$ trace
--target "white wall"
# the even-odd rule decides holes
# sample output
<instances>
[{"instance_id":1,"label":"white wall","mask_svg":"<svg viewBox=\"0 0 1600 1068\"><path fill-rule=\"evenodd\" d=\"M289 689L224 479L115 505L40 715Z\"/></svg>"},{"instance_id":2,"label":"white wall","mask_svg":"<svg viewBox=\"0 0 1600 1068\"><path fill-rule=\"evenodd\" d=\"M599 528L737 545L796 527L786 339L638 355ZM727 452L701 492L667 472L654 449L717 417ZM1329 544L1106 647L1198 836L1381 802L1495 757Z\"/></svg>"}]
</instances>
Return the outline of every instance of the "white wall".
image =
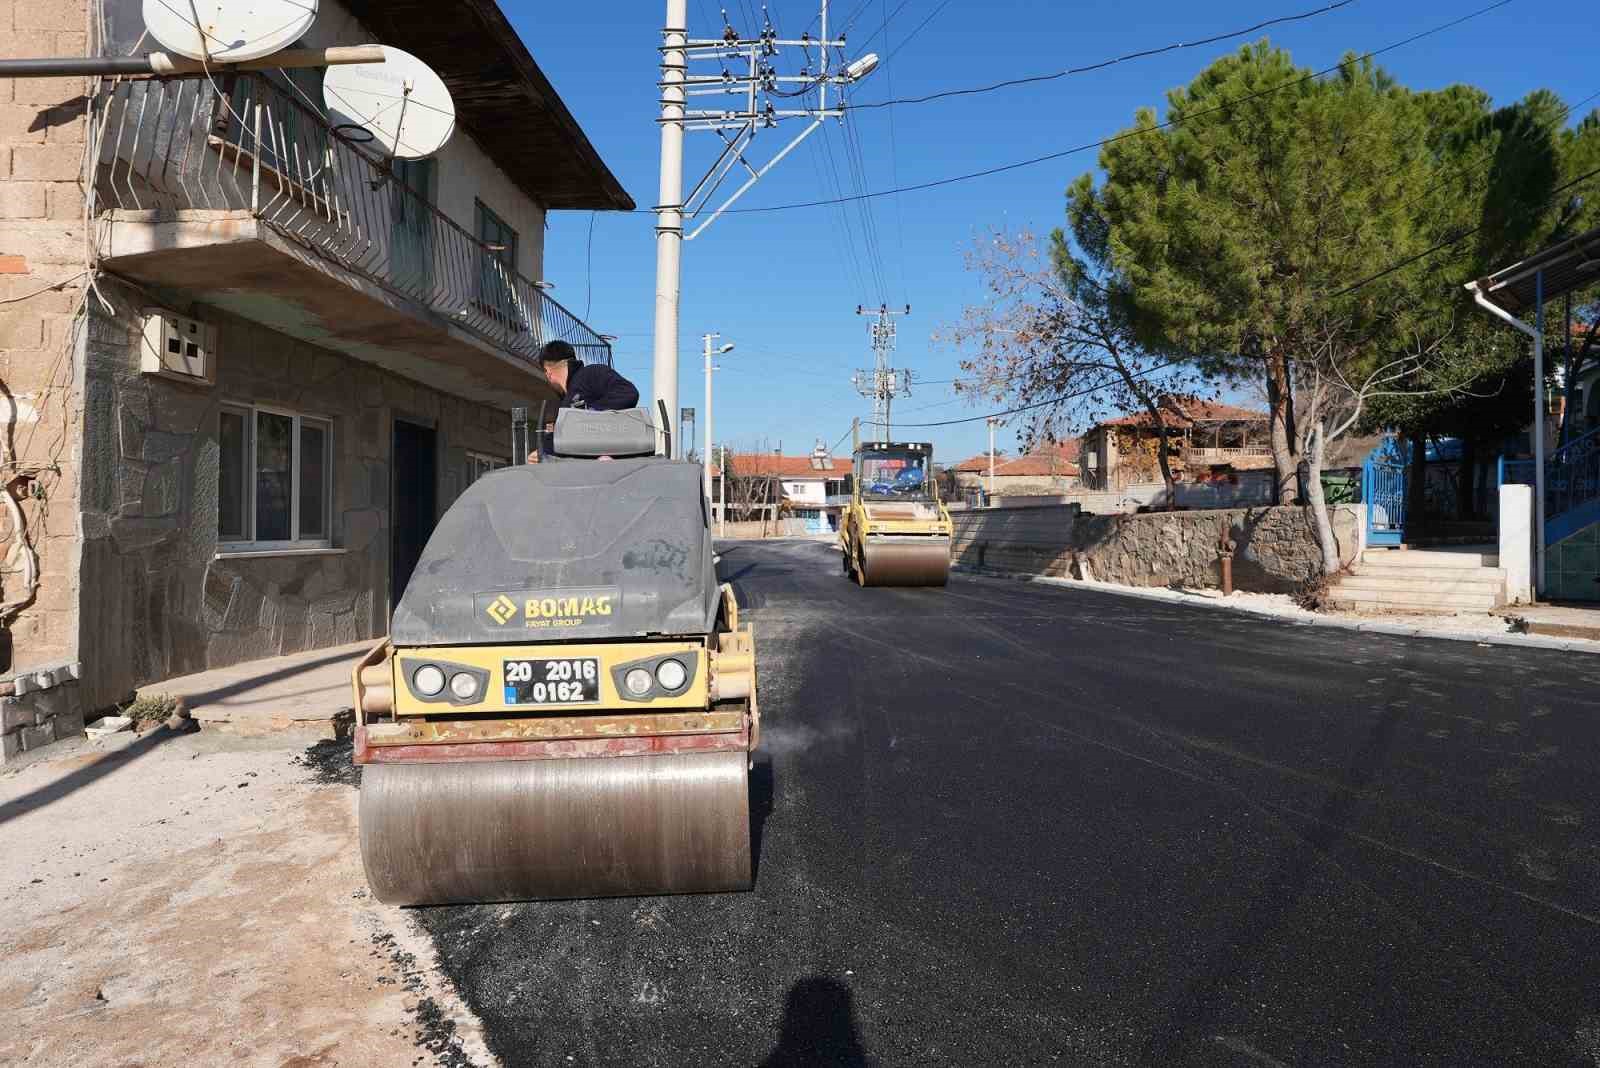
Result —
<instances>
[{"instance_id":1,"label":"white wall","mask_svg":"<svg viewBox=\"0 0 1600 1068\"><path fill-rule=\"evenodd\" d=\"M800 503L813 504L820 506L826 502L826 483L821 480L782 481L783 491L787 499Z\"/></svg>"}]
</instances>

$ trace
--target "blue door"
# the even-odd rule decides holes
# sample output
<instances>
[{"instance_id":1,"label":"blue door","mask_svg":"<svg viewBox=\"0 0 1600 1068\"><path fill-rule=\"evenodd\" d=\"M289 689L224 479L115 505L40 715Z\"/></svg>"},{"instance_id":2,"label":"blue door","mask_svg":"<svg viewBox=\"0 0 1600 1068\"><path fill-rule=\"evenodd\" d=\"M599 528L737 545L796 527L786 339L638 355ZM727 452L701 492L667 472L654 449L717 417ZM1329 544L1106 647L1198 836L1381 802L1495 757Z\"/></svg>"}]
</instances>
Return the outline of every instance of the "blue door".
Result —
<instances>
[{"instance_id":1,"label":"blue door","mask_svg":"<svg viewBox=\"0 0 1600 1068\"><path fill-rule=\"evenodd\" d=\"M1407 469L1406 447L1394 439L1386 437L1365 461L1363 472L1363 498L1367 507L1367 544L1377 546L1401 545L1404 539Z\"/></svg>"}]
</instances>

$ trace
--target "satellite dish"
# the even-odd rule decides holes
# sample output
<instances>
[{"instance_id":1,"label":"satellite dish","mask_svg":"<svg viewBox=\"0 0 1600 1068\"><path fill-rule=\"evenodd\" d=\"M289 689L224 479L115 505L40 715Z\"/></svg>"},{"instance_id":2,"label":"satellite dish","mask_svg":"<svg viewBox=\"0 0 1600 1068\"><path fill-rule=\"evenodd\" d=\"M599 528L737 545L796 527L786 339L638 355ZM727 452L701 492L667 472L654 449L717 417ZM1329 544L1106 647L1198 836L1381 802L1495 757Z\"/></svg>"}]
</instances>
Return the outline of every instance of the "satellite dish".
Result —
<instances>
[{"instance_id":1,"label":"satellite dish","mask_svg":"<svg viewBox=\"0 0 1600 1068\"><path fill-rule=\"evenodd\" d=\"M440 150L454 132L455 112L450 93L436 72L416 57L395 47L383 46L384 63L329 67L323 82L324 101L332 121L338 126L359 128L370 132L373 139L395 158L420 159Z\"/></svg>"},{"instance_id":2,"label":"satellite dish","mask_svg":"<svg viewBox=\"0 0 1600 1068\"><path fill-rule=\"evenodd\" d=\"M287 47L304 35L316 19L318 0L143 0L143 17L149 33L167 50L192 59L220 63L233 63L263 57Z\"/></svg>"}]
</instances>

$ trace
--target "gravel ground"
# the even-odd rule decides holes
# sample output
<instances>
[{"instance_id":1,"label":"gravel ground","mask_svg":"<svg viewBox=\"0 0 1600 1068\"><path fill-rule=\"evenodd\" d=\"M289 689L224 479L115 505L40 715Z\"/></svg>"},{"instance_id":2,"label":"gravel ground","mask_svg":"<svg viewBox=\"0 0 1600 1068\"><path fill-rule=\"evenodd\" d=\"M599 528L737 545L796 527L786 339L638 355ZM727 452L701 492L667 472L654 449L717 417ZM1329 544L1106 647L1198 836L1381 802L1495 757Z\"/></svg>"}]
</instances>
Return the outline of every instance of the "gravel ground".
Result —
<instances>
[{"instance_id":1,"label":"gravel ground","mask_svg":"<svg viewBox=\"0 0 1600 1068\"><path fill-rule=\"evenodd\" d=\"M159 729L139 737L129 734L51 747L37 761L0 773L0 892L7 921L0 929L0 1004L11 1024L0 1036L0 1064L50 1066L230 1064L279 1067L490 1065L474 1020L435 973L433 953L407 913L371 901L360 866L348 747L325 742L306 750L291 738L246 739Z\"/></svg>"}]
</instances>

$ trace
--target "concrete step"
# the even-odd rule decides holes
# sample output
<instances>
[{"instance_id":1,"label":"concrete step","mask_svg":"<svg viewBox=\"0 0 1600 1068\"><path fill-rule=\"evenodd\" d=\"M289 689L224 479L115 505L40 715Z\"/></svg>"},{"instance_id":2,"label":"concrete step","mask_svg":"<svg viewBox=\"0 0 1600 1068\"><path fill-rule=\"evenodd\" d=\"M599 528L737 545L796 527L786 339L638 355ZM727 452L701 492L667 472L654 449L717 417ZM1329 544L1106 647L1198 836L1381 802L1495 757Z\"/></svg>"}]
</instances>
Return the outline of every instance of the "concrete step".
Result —
<instances>
[{"instance_id":1,"label":"concrete step","mask_svg":"<svg viewBox=\"0 0 1600 1068\"><path fill-rule=\"evenodd\" d=\"M1458 568L1369 568L1364 564L1355 564L1348 576L1341 576L1341 581L1347 578L1410 584L1414 582L1425 582L1430 585L1459 585L1501 588L1506 584L1506 573L1498 568L1478 568L1476 572Z\"/></svg>"},{"instance_id":2,"label":"concrete step","mask_svg":"<svg viewBox=\"0 0 1600 1068\"><path fill-rule=\"evenodd\" d=\"M1498 552L1487 550L1479 552L1461 551L1389 549L1369 549L1362 551L1360 562L1377 567L1430 567L1458 569L1484 567L1499 567Z\"/></svg>"},{"instance_id":3,"label":"concrete step","mask_svg":"<svg viewBox=\"0 0 1600 1068\"><path fill-rule=\"evenodd\" d=\"M1450 574L1392 575L1387 573L1357 572L1339 577L1334 584L1338 589L1376 589L1409 590L1426 593L1431 591L1473 593L1485 593L1496 596L1501 595L1505 587L1505 576L1486 569L1483 574L1473 572L1456 578Z\"/></svg>"},{"instance_id":4,"label":"concrete step","mask_svg":"<svg viewBox=\"0 0 1600 1068\"><path fill-rule=\"evenodd\" d=\"M1496 607L1503 598L1490 594L1439 592L1429 593L1410 590L1372 589L1351 589L1340 586L1329 590L1328 600L1335 605L1391 611L1488 611Z\"/></svg>"}]
</instances>

